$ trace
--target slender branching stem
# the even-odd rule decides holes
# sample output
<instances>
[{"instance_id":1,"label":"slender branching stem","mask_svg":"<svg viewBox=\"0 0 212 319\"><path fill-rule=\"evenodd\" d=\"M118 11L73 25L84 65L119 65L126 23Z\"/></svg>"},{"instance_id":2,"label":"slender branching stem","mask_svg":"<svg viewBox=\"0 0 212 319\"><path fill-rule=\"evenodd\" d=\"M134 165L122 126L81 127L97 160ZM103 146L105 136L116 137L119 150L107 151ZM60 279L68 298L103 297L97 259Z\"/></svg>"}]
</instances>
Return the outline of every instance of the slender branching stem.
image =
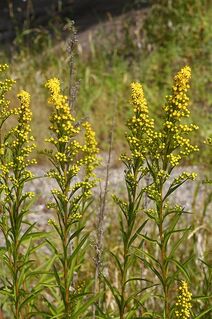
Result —
<instances>
[{"instance_id":1,"label":"slender branching stem","mask_svg":"<svg viewBox=\"0 0 212 319\"><path fill-rule=\"evenodd\" d=\"M159 230L160 246L161 272L161 276L163 281L162 284L164 296L164 308L165 318L168 319L170 310L169 309L169 294L167 282L167 256L166 249L164 241L164 228L163 223L164 219L163 212L163 186L160 186L159 192L160 194L160 201L157 206L159 218Z\"/></svg>"}]
</instances>

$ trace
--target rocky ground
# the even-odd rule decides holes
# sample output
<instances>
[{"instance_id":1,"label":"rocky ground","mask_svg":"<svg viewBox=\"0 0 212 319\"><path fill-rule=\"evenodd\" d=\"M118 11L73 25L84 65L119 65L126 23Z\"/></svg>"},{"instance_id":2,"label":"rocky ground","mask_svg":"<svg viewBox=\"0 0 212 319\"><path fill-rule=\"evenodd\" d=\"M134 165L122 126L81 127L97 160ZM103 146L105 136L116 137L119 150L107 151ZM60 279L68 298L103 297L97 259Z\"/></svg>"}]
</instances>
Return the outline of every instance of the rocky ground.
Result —
<instances>
[{"instance_id":1,"label":"rocky ground","mask_svg":"<svg viewBox=\"0 0 212 319\"><path fill-rule=\"evenodd\" d=\"M189 172L198 172L198 179L194 181L188 181L177 190L171 198L171 201L184 207L185 211L190 211L202 218L204 204L207 200L209 185L206 189L206 185L201 182L205 178L204 173L197 167L190 166L186 167L180 167L175 170L172 175L172 179L184 171ZM36 198L30 217L32 221L36 222L38 227L44 230L48 224L48 219L52 217L52 212L46 208L46 204L51 196L51 189L56 187L55 182L44 176L49 167L43 166L33 167L32 170L37 178L36 178L28 184L27 189L29 191L35 192ZM109 176L108 191L106 209L107 211L107 202L110 207L112 201L111 194L115 193L123 197L125 193L124 178L124 167L115 165L112 160L109 170ZM100 182L94 190L94 196L98 201L100 192L104 189L106 174L106 157L102 163L102 167L97 170L96 174L100 178ZM209 213L211 206L209 206L206 213Z\"/></svg>"}]
</instances>

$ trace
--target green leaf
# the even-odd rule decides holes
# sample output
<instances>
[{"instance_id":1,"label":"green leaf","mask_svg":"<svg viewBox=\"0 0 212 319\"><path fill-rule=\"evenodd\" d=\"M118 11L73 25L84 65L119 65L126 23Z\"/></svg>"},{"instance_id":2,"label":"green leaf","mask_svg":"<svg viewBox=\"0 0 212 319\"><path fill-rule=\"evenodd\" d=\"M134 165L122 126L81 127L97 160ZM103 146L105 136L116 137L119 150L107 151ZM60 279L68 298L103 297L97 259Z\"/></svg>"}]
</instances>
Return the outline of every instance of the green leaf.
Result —
<instances>
[{"instance_id":1,"label":"green leaf","mask_svg":"<svg viewBox=\"0 0 212 319\"><path fill-rule=\"evenodd\" d=\"M83 237L80 241L77 246L69 257L68 260L68 266L71 267L71 264L73 260L77 255L80 250L86 241L88 237L88 234L84 235Z\"/></svg>"},{"instance_id":2,"label":"green leaf","mask_svg":"<svg viewBox=\"0 0 212 319\"><path fill-rule=\"evenodd\" d=\"M171 251L169 255L170 259L171 258L175 255L176 248L177 249L181 243L185 240L187 236L189 231L190 231L190 228L186 228L188 229L185 229L183 234L181 238L174 243L171 249Z\"/></svg>"},{"instance_id":3,"label":"green leaf","mask_svg":"<svg viewBox=\"0 0 212 319\"><path fill-rule=\"evenodd\" d=\"M197 316L193 318L195 319L200 319L201 318L210 311L212 311L212 305L211 307L204 311L200 314Z\"/></svg>"},{"instance_id":4,"label":"green leaf","mask_svg":"<svg viewBox=\"0 0 212 319\"><path fill-rule=\"evenodd\" d=\"M112 286L111 284L104 275L102 275L106 283L114 297L119 308L121 308L121 296L117 288Z\"/></svg>"},{"instance_id":5,"label":"green leaf","mask_svg":"<svg viewBox=\"0 0 212 319\"><path fill-rule=\"evenodd\" d=\"M169 223L168 230L164 232L164 243L166 247L168 242L168 241L171 236L172 235L175 228L178 222L181 215L182 214L176 213L175 213L174 217L171 219Z\"/></svg>"},{"instance_id":6,"label":"green leaf","mask_svg":"<svg viewBox=\"0 0 212 319\"><path fill-rule=\"evenodd\" d=\"M84 228L85 227L81 227L78 229L69 237L67 245L69 244L71 240L78 236Z\"/></svg>"},{"instance_id":7,"label":"green leaf","mask_svg":"<svg viewBox=\"0 0 212 319\"><path fill-rule=\"evenodd\" d=\"M51 315L49 315L52 319L52 314L55 315L57 314L57 307L53 305L53 303L48 301L48 300L44 295L43 298L45 302L46 302L48 306L48 310L52 311L51 312Z\"/></svg>"},{"instance_id":8,"label":"green leaf","mask_svg":"<svg viewBox=\"0 0 212 319\"><path fill-rule=\"evenodd\" d=\"M123 273L123 271L122 266L118 258L118 256L117 256L112 252L109 253L113 256L114 260L115 258L116 264L117 264L119 269L121 273L122 275Z\"/></svg>"},{"instance_id":9,"label":"green leaf","mask_svg":"<svg viewBox=\"0 0 212 319\"><path fill-rule=\"evenodd\" d=\"M138 277L135 277L131 278L125 281L124 284L125 286L128 282L135 281L143 281L151 283L151 281L147 279Z\"/></svg>"},{"instance_id":10,"label":"green leaf","mask_svg":"<svg viewBox=\"0 0 212 319\"><path fill-rule=\"evenodd\" d=\"M158 270L149 262L144 258L139 256L137 256L144 264L147 268L151 269L153 273L157 276L161 283L163 284L163 282L164 282L162 277ZM156 262L160 265L158 261Z\"/></svg>"},{"instance_id":11,"label":"green leaf","mask_svg":"<svg viewBox=\"0 0 212 319\"><path fill-rule=\"evenodd\" d=\"M212 269L212 264L210 264L205 261L201 259L199 259L203 264L207 266L207 267Z\"/></svg>"},{"instance_id":12,"label":"green leaf","mask_svg":"<svg viewBox=\"0 0 212 319\"><path fill-rule=\"evenodd\" d=\"M97 300L99 296L97 295L90 298L90 299L85 302L83 302L81 307L73 314L71 314L71 319L78 319L81 314L85 314L85 312L88 308L91 305Z\"/></svg>"},{"instance_id":13,"label":"green leaf","mask_svg":"<svg viewBox=\"0 0 212 319\"><path fill-rule=\"evenodd\" d=\"M37 294L41 292L43 289L40 289L35 292L32 292L20 305L20 311L24 306L25 304L29 304L30 302L31 301L35 298Z\"/></svg>"},{"instance_id":14,"label":"green leaf","mask_svg":"<svg viewBox=\"0 0 212 319\"><path fill-rule=\"evenodd\" d=\"M128 319L133 319L131 318L136 319L135 315L136 313L136 309L132 309L134 310L131 310L127 313L125 318Z\"/></svg>"},{"instance_id":15,"label":"green leaf","mask_svg":"<svg viewBox=\"0 0 212 319\"><path fill-rule=\"evenodd\" d=\"M159 242L155 239L153 239L143 234L138 235L142 238L143 238L148 241L155 244L159 245Z\"/></svg>"},{"instance_id":16,"label":"green leaf","mask_svg":"<svg viewBox=\"0 0 212 319\"><path fill-rule=\"evenodd\" d=\"M171 258L166 258L169 260L174 263L181 272L182 273L183 273L188 282L190 282L190 278L188 273L184 266L175 259Z\"/></svg>"},{"instance_id":17,"label":"green leaf","mask_svg":"<svg viewBox=\"0 0 212 319\"><path fill-rule=\"evenodd\" d=\"M22 243L30 239L31 238L42 238L47 236L47 233L45 232L31 232L31 231L34 227L36 223L33 223L33 224L29 226L29 227L21 237L19 241L18 247L19 245L20 247L21 243Z\"/></svg>"},{"instance_id":18,"label":"green leaf","mask_svg":"<svg viewBox=\"0 0 212 319\"><path fill-rule=\"evenodd\" d=\"M163 203L164 202L166 198L178 188L183 184L185 183L187 179L184 180L180 183L176 184L174 187L173 184L170 186L166 194L163 199Z\"/></svg>"},{"instance_id":19,"label":"green leaf","mask_svg":"<svg viewBox=\"0 0 212 319\"><path fill-rule=\"evenodd\" d=\"M7 253L7 249L4 247L0 247L0 257L5 254L6 251Z\"/></svg>"},{"instance_id":20,"label":"green leaf","mask_svg":"<svg viewBox=\"0 0 212 319\"><path fill-rule=\"evenodd\" d=\"M54 254L59 255L58 251L53 242L52 242L47 239L45 239L46 241L53 250L54 252Z\"/></svg>"},{"instance_id":21,"label":"green leaf","mask_svg":"<svg viewBox=\"0 0 212 319\"><path fill-rule=\"evenodd\" d=\"M159 266L160 266L160 264L158 260L154 257L152 257L154 256L146 251L142 250L140 250L136 249L136 251L145 255L146 256L147 256ZM135 255L139 258L141 257L139 255Z\"/></svg>"},{"instance_id":22,"label":"green leaf","mask_svg":"<svg viewBox=\"0 0 212 319\"><path fill-rule=\"evenodd\" d=\"M53 316L51 316L51 319L64 318L64 313L62 312L59 314L57 314Z\"/></svg>"},{"instance_id":23,"label":"green leaf","mask_svg":"<svg viewBox=\"0 0 212 319\"><path fill-rule=\"evenodd\" d=\"M65 291L63 285L62 287L62 283L61 281L57 270L54 264L53 267L53 268L56 281L61 294L61 296L63 300L63 301L65 305Z\"/></svg>"},{"instance_id":24,"label":"green leaf","mask_svg":"<svg viewBox=\"0 0 212 319\"><path fill-rule=\"evenodd\" d=\"M58 226L57 224L53 223L52 224L53 228L55 229L59 236L62 242L63 242L63 234L61 230Z\"/></svg>"},{"instance_id":25,"label":"green leaf","mask_svg":"<svg viewBox=\"0 0 212 319\"><path fill-rule=\"evenodd\" d=\"M138 234L139 236L142 229L143 229L148 221L148 219L144 221L140 227L139 227L131 238L128 245L129 246L133 245L132 244L138 236Z\"/></svg>"},{"instance_id":26,"label":"green leaf","mask_svg":"<svg viewBox=\"0 0 212 319\"><path fill-rule=\"evenodd\" d=\"M192 300L203 300L212 299L212 295L208 296L198 296L192 297Z\"/></svg>"}]
</instances>

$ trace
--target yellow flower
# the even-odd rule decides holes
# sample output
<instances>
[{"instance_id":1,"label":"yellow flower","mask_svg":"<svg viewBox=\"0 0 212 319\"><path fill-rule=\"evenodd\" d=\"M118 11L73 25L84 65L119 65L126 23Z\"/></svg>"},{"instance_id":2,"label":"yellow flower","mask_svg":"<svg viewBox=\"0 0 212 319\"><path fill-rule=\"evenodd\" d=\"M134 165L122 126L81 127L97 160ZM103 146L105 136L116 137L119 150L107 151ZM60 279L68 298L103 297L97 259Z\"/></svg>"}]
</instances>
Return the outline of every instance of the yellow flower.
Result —
<instances>
[{"instance_id":1,"label":"yellow flower","mask_svg":"<svg viewBox=\"0 0 212 319\"><path fill-rule=\"evenodd\" d=\"M57 175L57 172L51 170L48 175L49 176L56 179L63 186L70 182L73 177L77 175L82 168L84 168L85 175L84 180L90 183L81 185L84 195L90 195L90 190L95 184L95 178L89 180L94 176L93 171L99 162L97 158L98 149L94 131L92 130L91 125L87 122L82 124L77 122L71 112L67 97L61 93L60 81L56 78L54 78L47 81L46 86L50 92L51 96L49 100L49 103L54 105L54 109L50 117L51 126L49 128L52 134L46 141L54 145L56 151L52 151L51 155L52 155L56 164L60 166L65 175ZM83 133L82 127L85 129L85 133L84 137L85 141L84 145L80 143L80 133Z\"/></svg>"},{"instance_id":2,"label":"yellow flower","mask_svg":"<svg viewBox=\"0 0 212 319\"><path fill-rule=\"evenodd\" d=\"M189 66L186 66L180 70L174 78L174 83L172 89L172 95L168 96L167 99L167 103L164 108L165 112L169 115L169 119L173 121L177 121L181 119L183 117L189 116L190 112L188 109L189 99L186 93L189 87L189 81L191 77L191 70Z\"/></svg>"},{"instance_id":3,"label":"yellow flower","mask_svg":"<svg viewBox=\"0 0 212 319\"><path fill-rule=\"evenodd\" d=\"M2 81L0 81L0 123L3 122L13 113L12 110L9 110L9 104L10 104L9 100L7 100L5 96L7 92L11 90L12 86L15 82L14 80L9 79L5 79ZM9 67L7 64L0 64L0 74L6 71Z\"/></svg>"},{"instance_id":4,"label":"yellow flower","mask_svg":"<svg viewBox=\"0 0 212 319\"><path fill-rule=\"evenodd\" d=\"M145 155L148 150L150 145L152 145L154 137L154 120L149 117L149 113L147 103L144 94L142 86L140 83L131 83L131 102L133 109L134 113L132 117L128 122L128 127L130 130L130 134L128 134L127 139L132 153L132 157L139 158L143 160Z\"/></svg>"},{"instance_id":5,"label":"yellow flower","mask_svg":"<svg viewBox=\"0 0 212 319\"><path fill-rule=\"evenodd\" d=\"M49 142L56 145L58 142L61 144L67 143L73 136L79 133L80 128L75 125L76 121L74 117L72 116L68 102L67 96L61 94L60 82L56 77L47 81L45 85L49 90L51 94L49 101L49 103L54 105L55 109L50 118L51 125L50 130L56 135L50 139L49 138Z\"/></svg>"},{"instance_id":6,"label":"yellow flower","mask_svg":"<svg viewBox=\"0 0 212 319\"><path fill-rule=\"evenodd\" d=\"M0 64L0 73L5 71L9 68L8 64Z\"/></svg>"},{"instance_id":7,"label":"yellow flower","mask_svg":"<svg viewBox=\"0 0 212 319\"><path fill-rule=\"evenodd\" d=\"M179 286L178 291L177 301L175 305L175 314L178 319L189 319L190 317L190 310L192 307L191 305L192 295L189 291L187 282L183 281L182 281Z\"/></svg>"},{"instance_id":8,"label":"yellow flower","mask_svg":"<svg viewBox=\"0 0 212 319\"><path fill-rule=\"evenodd\" d=\"M88 179L93 175L93 171L98 165L99 164L99 160L97 159L97 155L99 152L99 150L97 146L97 142L95 137L95 133L92 129L90 123L86 122L82 125L85 129L85 145L83 149L84 155L83 161L85 165L86 169L86 178Z\"/></svg>"},{"instance_id":9,"label":"yellow flower","mask_svg":"<svg viewBox=\"0 0 212 319\"><path fill-rule=\"evenodd\" d=\"M131 98L132 104L134 107L134 113L138 112L138 113L142 112L143 113L147 113L148 115L148 109L146 99L145 100L143 89L141 84L137 82L133 82L131 85L131 91L132 89Z\"/></svg>"},{"instance_id":10,"label":"yellow flower","mask_svg":"<svg viewBox=\"0 0 212 319\"><path fill-rule=\"evenodd\" d=\"M192 145L190 140L187 136L193 131L198 129L198 126L191 124L182 124L181 122L184 117L188 117L190 113L188 109L189 101L189 97L187 96L187 92L190 86L189 83L191 76L191 70L189 66L186 66L178 72L174 78L174 83L172 89L172 94L166 98L167 100L166 104L164 107L165 114L165 118L163 126L163 139L169 141L169 149L171 153L174 149L176 154L166 154L167 158L169 161L171 166L177 166L182 158L182 157L189 156L191 153L199 150L196 145Z\"/></svg>"},{"instance_id":11,"label":"yellow flower","mask_svg":"<svg viewBox=\"0 0 212 319\"><path fill-rule=\"evenodd\" d=\"M20 162L24 163L24 158L26 158L32 151L35 147L35 144L31 143L34 139L30 134L31 134L31 129L32 113L30 109L30 95L27 91L22 90L17 96L20 101L20 106L14 110L14 114L18 115L18 125L14 128L12 130L15 139L13 141L13 147L17 149L20 148L21 153L18 158Z\"/></svg>"},{"instance_id":12,"label":"yellow flower","mask_svg":"<svg viewBox=\"0 0 212 319\"><path fill-rule=\"evenodd\" d=\"M1 171L3 175L8 175L10 170L22 171L22 177L25 176L27 180L32 177L28 175L26 168L30 165L35 164L35 159L28 159L29 155L35 147L35 144L31 142L35 139L31 135L31 126L32 114L30 108L30 97L29 93L25 91L21 91L17 96L20 101L20 106L16 108L10 113L18 116L17 120L18 124L9 131L8 135L10 135L10 140L6 143L0 148L1 152L0 156L8 156L8 152L11 152L11 160L5 164L5 167L1 166ZM1 119L5 119L4 116L8 117L9 111L3 115Z\"/></svg>"}]
</instances>

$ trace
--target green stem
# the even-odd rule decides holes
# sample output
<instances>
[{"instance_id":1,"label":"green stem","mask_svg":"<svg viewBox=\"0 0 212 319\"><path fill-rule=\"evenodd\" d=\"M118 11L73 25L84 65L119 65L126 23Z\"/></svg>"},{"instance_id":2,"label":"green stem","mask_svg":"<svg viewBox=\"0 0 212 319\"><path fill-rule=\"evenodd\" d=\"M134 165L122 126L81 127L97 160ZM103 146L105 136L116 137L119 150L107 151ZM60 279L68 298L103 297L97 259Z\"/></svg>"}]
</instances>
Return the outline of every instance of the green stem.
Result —
<instances>
[{"instance_id":1,"label":"green stem","mask_svg":"<svg viewBox=\"0 0 212 319\"><path fill-rule=\"evenodd\" d=\"M163 218L163 200L162 202L163 194L163 186L160 186L160 191L159 189L160 195L160 201L157 208L158 209L159 221L159 227L160 247L161 267L161 274L163 282L162 281L164 296L164 306L165 318L168 319L170 314L169 303L169 293L167 283L167 264L166 266L167 255L166 248L164 242L164 237Z\"/></svg>"},{"instance_id":2,"label":"green stem","mask_svg":"<svg viewBox=\"0 0 212 319\"><path fill-rule=\"evenodd\" d=\"M122 302L120 310L120 319L122 319L124 318L125 306L125 285L126 287L125 283L127 278L127 262L128 256L127 258L128 252L128 247L127 249L128 244L128 240L127 239L127 243L124 248L124 263L123 274L121 280L121 290Z\"/></svg>"},{"instance_id":3,"label":"green stem","mask_svg":"<svg viewBox=\"0 0 212 319\"><path fill-rule=\"evenodd\" d=\"M11 214L12 220L11 219L12 224L12 228L14 239L13 248L12 246L13 264L13 269L14 273L13 278L14 296L15 314L15 319L21 319L20 306L20 301L19 290L18 279L20 270L19 269L19 262L18 264L20 254L19 252L18 243L20 231L20 227L17 223L17 218L19 214L20 201L21 191L19 187L16 190L16 200L13 205L12 210L12 216ZM15 173L15 178L17 177L16 171Z\"/></svg>"},{"instance_id":4,"label":"green stem","mask_svg":"<svg viewBox=\"0 0 212 319\"><path fill-rule=\"evenodd\" d=\"M64 238L63 245L63 255L64 253L63 259L64 257L63 266L63 275L65 294L65 305L64 303L65 311L65 318L69 318L70 312L69 291L68 271L68 226L68 221L69 223L68 216L68 209L67 204L68 203L64 202L64 226L63 233L64 235L63 240ZM67 196L68 194L68 188L67 186L65 190L64 188L64 195ZM67 179L67 175L66 170L63 166L64 175L65 179Z\"/></svg>"},{"instance_id":5,"label":"green stem","mask_svg":"<svg viewBox=\"0 0 212 319\"><path fill-rule=\"evenodd\" d=\"M131 237L135 220L136 215L135 214L136 201L137 187L137 180L138 172L137 167L136 165L133 171L134 175L134 183L129 196L129 215L127 221L127 228L126 235L127 233L126 239L124 242L124 252L123 256L124 262L122 275L121 280L121 294L122 300L120 310L120 319L124 319L126 305L125 303L126 285L127 277L128 265L128 261L130 250L129 244Z\"/></svg>"},{"instance_id":6,"label":"green stem","mask_svg":"<svg viewBox=\"0 0 212 319\"><path fill-rule=\"evenodd\" d=\"M63 234L63 243L62 241L63 247L63 282L65 293L65 298L63 298L64 302L65 314L64 312L65 317L63 318L68 318L69 308L69 294L68 275L68 259L67 244L68 240L67 227L68 216L67 215L67 207L65 207L64 212L64 220L63 229L61 229L61 230Z\"/></svg>"}]
</instances>

